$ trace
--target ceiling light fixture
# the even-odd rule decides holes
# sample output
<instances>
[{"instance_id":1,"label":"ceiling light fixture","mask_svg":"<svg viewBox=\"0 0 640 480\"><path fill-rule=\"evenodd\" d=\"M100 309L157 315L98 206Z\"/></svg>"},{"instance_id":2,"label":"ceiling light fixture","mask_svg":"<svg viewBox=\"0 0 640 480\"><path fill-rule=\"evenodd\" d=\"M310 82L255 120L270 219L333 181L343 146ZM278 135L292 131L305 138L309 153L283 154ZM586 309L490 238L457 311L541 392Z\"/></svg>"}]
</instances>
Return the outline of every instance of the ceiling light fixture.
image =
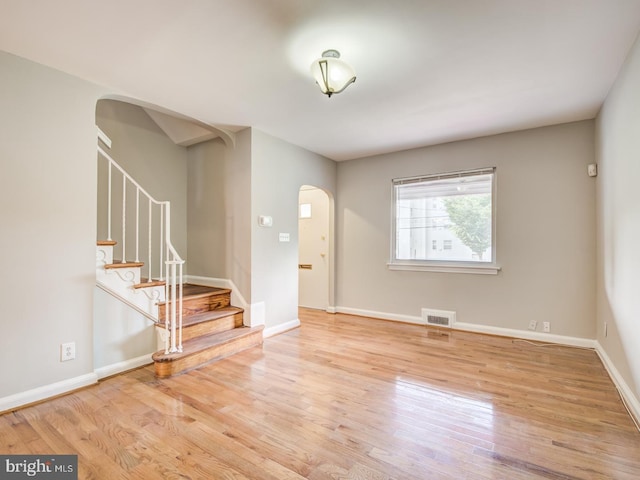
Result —
<instances>
[{"instance_id":1,"label":"ceiling light fixture","mask_svg":"<svg viewBox=\"0 0 640 480\"><path fill-rule=\"evenodd\" d=\"M311 72L320 88L323 93L330 97L334 94L340 93L348 86L355 81L356 77L354 69L349 65L340 59L340 53L336 50L326 50L322 55L322 57L314 61L311 66Z\"/></svg>"}]
</instances>

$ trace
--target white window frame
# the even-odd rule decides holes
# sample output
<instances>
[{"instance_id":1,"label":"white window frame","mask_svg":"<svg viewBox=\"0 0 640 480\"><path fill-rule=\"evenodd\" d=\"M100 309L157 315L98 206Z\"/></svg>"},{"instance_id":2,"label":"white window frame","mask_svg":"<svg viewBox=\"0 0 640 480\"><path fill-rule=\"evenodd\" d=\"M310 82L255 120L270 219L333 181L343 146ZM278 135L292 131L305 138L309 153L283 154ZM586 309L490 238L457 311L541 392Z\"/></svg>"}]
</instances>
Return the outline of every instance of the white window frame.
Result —
<instances>
[{"instance_id":1,"label":"white window frame","mask_svg":"<svg viewBox=\"0 0 640 480\"><path fill-rule=\"evenodd\" d=\"M393 179L391 193L392 197L391 220L391 242L390 261L387 266L391 270L425 271L436 272L487 274L496 274L501 270L496 261L496 235L497 211L496 207L497 177L495 166L486 168L474 169L445 173L424 175L415 177ZM492 230L491 261L473 261L396 259L396 241L397 237L396 224L396 187L404 185L453 178L460 178L488 174L492 174Z\"/></svg>"}]
</instances>

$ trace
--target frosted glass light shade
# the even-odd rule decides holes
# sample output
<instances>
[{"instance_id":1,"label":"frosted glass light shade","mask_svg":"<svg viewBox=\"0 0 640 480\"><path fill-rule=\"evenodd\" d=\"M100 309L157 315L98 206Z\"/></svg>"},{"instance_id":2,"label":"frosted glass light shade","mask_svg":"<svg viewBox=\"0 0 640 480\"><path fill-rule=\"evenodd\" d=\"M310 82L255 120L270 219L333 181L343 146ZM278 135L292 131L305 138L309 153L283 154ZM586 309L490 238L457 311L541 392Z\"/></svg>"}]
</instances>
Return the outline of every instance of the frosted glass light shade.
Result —
<instances>
[{"instance_id":1,"label":"frosted glass light shade","mask_svg":"<svg viewBox=\"0 0 640 480\"><path fill-rule=\"evenodd\" d=\"M355 81L356 77L354 69L344 61L340 60L340 55L338 51L334 50L328 50L322 53L322 57L314 61L311 66L311 72L322 92L330 97L333 94L342 92L346 87Z\"/></svg>"}]
</instances>

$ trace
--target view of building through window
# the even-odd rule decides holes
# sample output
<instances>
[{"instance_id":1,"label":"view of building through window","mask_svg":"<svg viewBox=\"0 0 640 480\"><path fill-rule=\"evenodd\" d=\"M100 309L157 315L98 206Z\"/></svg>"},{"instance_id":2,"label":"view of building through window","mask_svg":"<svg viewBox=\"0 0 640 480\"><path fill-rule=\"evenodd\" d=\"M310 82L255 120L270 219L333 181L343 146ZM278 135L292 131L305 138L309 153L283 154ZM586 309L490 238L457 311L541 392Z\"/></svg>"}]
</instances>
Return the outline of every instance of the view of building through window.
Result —
<instances>
[{"instance_id":1,"label":"view of building through window","mask_svg":"<svg viewBox=\"0 0 640 480\"><path fill-rule=\"evenodd\" d=\"M493 168L479 171L460 172L414 179L402 179L394 181L395 207L395 260L402 261L493 262L493 248Z\"/></svg>"}]
</instances>

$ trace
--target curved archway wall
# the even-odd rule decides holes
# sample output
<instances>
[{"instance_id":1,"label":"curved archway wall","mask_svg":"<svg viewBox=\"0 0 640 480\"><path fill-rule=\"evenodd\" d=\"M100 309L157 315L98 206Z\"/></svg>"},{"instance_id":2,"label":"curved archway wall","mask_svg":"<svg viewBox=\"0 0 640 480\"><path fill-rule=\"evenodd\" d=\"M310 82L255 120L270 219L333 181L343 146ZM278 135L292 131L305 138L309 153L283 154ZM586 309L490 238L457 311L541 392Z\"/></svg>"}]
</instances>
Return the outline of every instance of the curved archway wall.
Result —
<instances>
[{"instance_id":1,"label":"curved archway wall","mask_svg":"<svg viewBox=\"0 0 640 480\"><path fill-rule=\"evenodd\" d=\"M171 239L182 258L187 259L187 147L176 145L152 119L142 107L128 101L120 100L112 100L107 98L98 100L96 107L96 124L112 141L110 153L114 160L122 167L154 198L161 201L171 201ZM105 161L98 161L98 239L106 239L106 181L107 177ZM121 237L121 222L113 221L112 226L112 236L120 243L115 247L120 249ZM146 242L140 242L141 258L147 258L147 249ZM128 245L134 245L134 229L128 229Z\"/></svg>"}]
</instances>

